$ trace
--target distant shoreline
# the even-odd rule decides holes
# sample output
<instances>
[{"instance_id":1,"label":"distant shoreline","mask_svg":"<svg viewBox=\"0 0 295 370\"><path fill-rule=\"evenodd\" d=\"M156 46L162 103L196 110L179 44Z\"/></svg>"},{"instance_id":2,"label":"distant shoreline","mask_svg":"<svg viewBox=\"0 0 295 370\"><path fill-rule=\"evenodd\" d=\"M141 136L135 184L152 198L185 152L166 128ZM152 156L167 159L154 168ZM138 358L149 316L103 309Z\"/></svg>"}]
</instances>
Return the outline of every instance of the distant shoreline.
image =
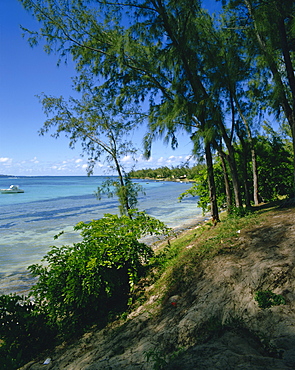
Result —
<instances>
[{"instance_id":1,"label":"distant shoreline","mask_svg":"<svg viewBox=\"0 0 295 370\"><path fill-rule=\"evenodd\" d=\"M141 177L132 177L133 180L138 180L155 181L160 181L158 182L164 181L186 183L194 183L197 181L185 178L159 178Z\"/></svg>"},{"instance_id":2,"label":"distant shoreline","mask_svg":"<svg viewBox=\"0 0 295 370\"><path fill-rule=\"evenodd\" d=\"M156 181L160 182L165 181L170 182L191 183L195 183L196 181L191 179L183 178L160 178L140 177L132 177L133 180L137 180ZM0 174L0 178L9 178L14 179L23 178L27 178L48 177L88 177L90 176L84 175L29 175L31 176L25 175L8 175ZM115 175L93 175L90 177L118 177Z\"/></svg>"}]
</instances>

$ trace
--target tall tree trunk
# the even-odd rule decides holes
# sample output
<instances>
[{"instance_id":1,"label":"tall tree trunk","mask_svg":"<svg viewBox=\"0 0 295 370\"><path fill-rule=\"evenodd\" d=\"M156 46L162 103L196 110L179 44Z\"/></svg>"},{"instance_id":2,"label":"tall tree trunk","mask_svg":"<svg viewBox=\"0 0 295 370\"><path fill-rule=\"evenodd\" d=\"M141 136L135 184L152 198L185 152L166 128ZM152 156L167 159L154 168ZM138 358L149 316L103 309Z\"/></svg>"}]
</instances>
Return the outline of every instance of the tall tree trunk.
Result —
<instances>
[{"instance_id":1,"label":"tall tree trunk","mask_svg":"<svg viewBox=\"0 0 295 370\"><path fill-rule=\"evenodd\" d=\"M208 108L219 111L207 90L199 75L193 70L191 64L192 60L190 59L186 49L182 42L178 39L178 35L174 32L165 8L160 0L158 6L154 6L162 17L164 27L174 46L178 51L188 80L191 86L194 95L197 103L201 99L204 103L205 99L208 103ZM229 153L227 159L230 167L235 199L235 204L237 208L242 208L242 202L234 155L234 151L231 142L231 138L228 138L226 130L223 122L221 114L217 120L217 123L220 128L221 133L227 147ZM205 119L209 116L205 115Z\"/></svg>"},{"instance_id":2,"label":"tall tree trunk","mask_svg":"<svg viewBox=\"0 0 295 370\"><path fill-rule=\"evenodd\" d=\"M279 30L282 49L285 64L287 73L287 77L292 97L292 113L289 117L287 117L289 124L291 128L293 141L292 140L293 146L293 155L294 177L294 184L293 188L294 196L295 198L295 84L294 67L293 67L289 49L286 30L284 21L283 16L279 22Z\"/></svg>"},{"instance_id":3,"label":"tall tree trunk","mask_svg":"<svg viewBox=\"0 0 295 370\"><path fill-rule=\"evenodd\" d=\"M229 180L228 174L226 166L225 159L223 153L219 153L220 155L221 163L223 171L224 181L225 186L226 198L227 210L230 215L232 212L232 198Z\"/></svg>"},{"instance_id":4,"label":"tall tree trunk","mask_svg":"<svg viewBox=\"0 0 295 370\"><path fill-rule=\"evenodd\" d=\"M118 164L117 160L115 160L118 174L119 174L120 187L119 192L121 192L121 198L119 195L119 201L120 201L123 212L123 213L127 212L126 213L129 218L132 219L132 217L130 211L130 207L128 199L128 190L126 187L126 186L123 175L121 171L120 165Z\"/></svg>"},{"instance_id":5,"label":"tall tree trunk","mask_svg":"<svg viewBox=\"0 0 295 370\"><path fill-rule=\"evenodd\" d=\"M120 183L120 187L119 191L123 192L122 193L122 197L121 199L119 195L119 200L121 204L122 210L126 210L125 211L129 218L132 219L131 213L130 212L130 208L128 198L128 191L126 188L125 182L124 180L124 176L122 172L121 167L118 161L116 152L114 151L113 150L112 154L115 165L119 178Z\"/></svg>"},{"instance_id":6,"label":"tall tree trunk","mask_svg":"<svg viewBox=\"0 0 295 370\"><path fill-rule=\"evenodd\" d=\"M238 100L236 94L234 94L234 100L240 116L246 128L246 131L248 139L250 145L251 157L252 166L253 186L253 196L254 204L257 205L259 204L258 180L258 175L257 162L256 153L254 145L251 130L248 121L244 115Z\"/></svg>"},{"instance_id":7,"label":"tall tree trunk","mask_svg":"<svg viewBox=\"0 0 295 370\"><path fill-rule=\"evenodd\" d=\"M231 179L232 181L235 200L235 205L238 209L243 207L241 195L239 182L237 169L234 149L231 143L231 139L228 136L224 126L222 122L220 122L219 125L222 135L222 137L225 143L228 153L226 156L227 162L228 162L231 174Z\"/></svg>"},{"instance_id":8,"label":"tall tree trunk","mask_svg":"<svg viewBox=\"0 0 295 370\"><path fill-rule=\"evenodd\" d=\"M219 216L217 202L216 193L216 189L214 177L213 166L213 162L212 157L211 148L209 143L205 143L205 153L207 168L208 178L209 192L210 200L211 212L211 216L213 221L219 221Z\"/></svg>"},{"instance_id":9,"label":"tall tree trunk","mask_svg":"<svg viewBox=\"0 0 295 370\"><path fill-rule=\"evenodd\" d=\"M239 184L237 168L233 150L232 147L226 157L227 160L231 171L231 176L233 187L234 194L235 200L235 206L238 208L242 208L243 204L242 203L240 188L240 184Z\"/></svg>"},{"instance_id":10,"label":"tall tree trunk","mask_svg":"<svg viewBox=\"0 0 295 370\"><path fill-rule=\"evenodd\" d=\"M251 154L252 166L253 184L253 194L254 204L257 205L259 204L259 194L258 177L258 173L257 158L255 149L252 138L250 143L251 149Z\"/></svg>"},{"instance_id":11,"label":"tall tree trunk","mask_svg":"<svg viewBox=\"0 0 295 370\"><path fill-rule=\"evenodd\" d=\"M231 133L229 137L228 133L223 123L221 113L217 119L218 126L220 130L221 135L226 146L228 153L225 157L229 165L233 187L235 200L235 206L238 208L242 208L242 200L240 190L238 175L235 157L235 153L234 149L232 145L232 141L235 125L235 115L232 96L230 100L231 101L232 123Z\"/></svg>"},{"instance_id":12,"label":"tall tree trunk","mask_svg":"<svg viewBox=\"0 0 295 370\"><path fill-rule=\"evenodd\" d=\"M292 108L290 105L285 90L284 84L272 54L268 50L261 34L258 28L255 16L253 10L252 6L249 0L243 0L248 10L249 14L253 21L254 27L255 32L258 43L262 53L263 54L273 76L273 79L279 93L280 105L282 108L290 126L292 134L293 154L293 195L295 198L295 118L294 114L295 108L295 85L294 70L292 63L288 46L286 31L283 17L279 22L279 30L284 61L286 67L288 83L289 83L290 92L292 96ZM283 14L283 13L278 10L278 14Z\"/></svg>"},{"instance_id":13,"label":"tall tree trunk","mask_svg":"<svg viewBox=\"0 0 295 370\"><path fill-rule=\"evenodd\" d=\"M248 161L247 160L248 155L247 145L241 132L240 133L238 129L237 132L237 134L240 140L242 148L242 159L241 157L242 165L243 181L244 185L245 199L246 207L249 208L251 207L250 196L250 192L248 184L248 180L247 165Z\"/></svg>"}]
</instances>

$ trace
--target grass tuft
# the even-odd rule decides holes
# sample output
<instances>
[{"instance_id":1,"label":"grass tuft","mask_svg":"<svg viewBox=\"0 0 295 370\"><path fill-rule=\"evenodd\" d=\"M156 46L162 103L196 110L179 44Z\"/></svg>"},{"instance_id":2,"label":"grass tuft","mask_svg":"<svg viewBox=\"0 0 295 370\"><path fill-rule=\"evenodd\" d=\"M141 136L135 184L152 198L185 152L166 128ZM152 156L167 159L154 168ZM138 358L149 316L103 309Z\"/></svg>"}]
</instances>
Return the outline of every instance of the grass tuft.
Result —
<instances>
[{"instance_id":1,"label":"grass tuft","mask_svg":"<svg viewBox=\"0 0 295 370\"><path fill-rule=\"evenodd\" d=\"M244 230L258 224L261 217L258 212L254 212L242 217L229 217L225 213L221 215L221 221L214 227L212 223L208 222L198 226L195 228L184 232L168 242L166 242L157 248L156 254L150 265L150 269L153 275L153 284L148 290L148 295L147 299L152 296L162 297L153 303L153 307L157 306L159 309L164 304L169 297L184 291L194 282L200 273L200 265L202 261L211 259L218 254L233 253L241 244L241 234Z\"/></svg>"}]
</instances>

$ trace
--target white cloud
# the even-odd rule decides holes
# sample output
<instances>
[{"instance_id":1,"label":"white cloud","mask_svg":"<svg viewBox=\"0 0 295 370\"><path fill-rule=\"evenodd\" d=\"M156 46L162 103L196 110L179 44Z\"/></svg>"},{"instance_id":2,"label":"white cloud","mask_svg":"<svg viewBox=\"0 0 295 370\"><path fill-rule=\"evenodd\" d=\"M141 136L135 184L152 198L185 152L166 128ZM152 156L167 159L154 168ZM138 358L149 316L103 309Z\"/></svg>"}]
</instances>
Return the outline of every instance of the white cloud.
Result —
<instances>
[{"instance_id":1,"label":"white cloud","mask_svg":"<svg viewBox=\"0 0 295 370\"><path fill-rule=\"evenodd\" d=\"M0 157L0 173L7 174L12 174L11 167L12 169L13 162L12 158L4 157Z\"/></svg>"},{"instance_id":2,"label":"white cloud","mask_svg":"<svg viewBox=\"0 0 295 370\"><path fill-rule=\"evenodd\" d=\"M12 159L7 157L0 157L0 163L5 164L10 164L12 161Z\"/></svg>"},{"instance_id":3,"label":"white cloud","mask_svg":"<svg viewBox=\"0 0 295 370\"><path fill-rule=\"evenodd\" d=\"M28 158L17 160L4 156L0 158L0 173L12 175L31 175L35 176L50 175L77 175L86 176L86 173L88 165L86 159L75 156L68 158L61 158L54 161L49 159L45 160L35 156ZM135 166L135 169L148 168L155 168L163 166L176 166L180 164L185 160L189 159L190 156L179 155L161 156L158 157L154 155L147 159L140 153L134 162L131 155L128 155L122 158L122 163L127 171ZM94 169L94 175L112 175L113 171L106 163L100 162L96 162Z\"/></svg>"},{"instance_id":4,"label":"white cloud","mask_svg":"<svg viewBox=\"0 0 295 370\"><path fill-rule=\"evenodd\" d=\"M143 163L153 161L153 157L152 156L148 159L146 159L141 153L138 157L137 159L136 157L136 162L138 163L145 162Z\"/></svg>"},{"instance_id":5,"label":"white cloud","mask_svg":"<svg viewBox=\"0 0 295 370\"><path fill-rule=\"evenodd\" d=\"M125 156L124 155L124 159L123 157L122 162L126 163L129 162L133 162L133 160L131 156L129 155Z\"/></svg>"},{"instance_id":6,"label":"white cloud","mask_svg":"<svg viewBox=\"0 0 295 370\"><path fill-rule=\"evenodd\" d=\"M171 155L167 157L162 156L158 158L154 156L147 159L144 158L141 154L137 159L136 163L135 164L135 169L148 168L156 168L166 166L170 167L173 166L177 166L183 164L184 161L189 159L192 157L190 156L186 156L182 155L176 156L178 155Z\"/></svg>"}]
</instances>

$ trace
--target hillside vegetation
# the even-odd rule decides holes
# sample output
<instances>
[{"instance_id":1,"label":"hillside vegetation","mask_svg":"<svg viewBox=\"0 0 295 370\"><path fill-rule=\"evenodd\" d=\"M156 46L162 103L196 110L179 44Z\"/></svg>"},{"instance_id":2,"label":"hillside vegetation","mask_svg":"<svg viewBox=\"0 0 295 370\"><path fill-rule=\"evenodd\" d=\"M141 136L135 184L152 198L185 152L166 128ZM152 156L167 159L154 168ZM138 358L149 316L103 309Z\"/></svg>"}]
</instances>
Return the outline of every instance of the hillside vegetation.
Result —
<instances>
[{"instance_id":1,"label":"hillside vegetation","mask_svg":"<svg viewBox=\"0 0 295 370\"><path fill-rule=\"evenodd\" d=\"M119 317L103 329L93 328L76 341L70 341L42 354L35 360L22 367L21 370L56 369L190 369L295 369L295 312L294 308L295 266L294 238L295 234L295 209L291 207L282 207L277 204L258 206L256 211L243 218L225 218L214 227L211 222L200 225L177 236L156 247L156 255L161 256L155 262L151 273L141 280L136 289L136 298L129 312ZM48 365L42 365L47 358Z\"/></svg>"}]
</instances>

